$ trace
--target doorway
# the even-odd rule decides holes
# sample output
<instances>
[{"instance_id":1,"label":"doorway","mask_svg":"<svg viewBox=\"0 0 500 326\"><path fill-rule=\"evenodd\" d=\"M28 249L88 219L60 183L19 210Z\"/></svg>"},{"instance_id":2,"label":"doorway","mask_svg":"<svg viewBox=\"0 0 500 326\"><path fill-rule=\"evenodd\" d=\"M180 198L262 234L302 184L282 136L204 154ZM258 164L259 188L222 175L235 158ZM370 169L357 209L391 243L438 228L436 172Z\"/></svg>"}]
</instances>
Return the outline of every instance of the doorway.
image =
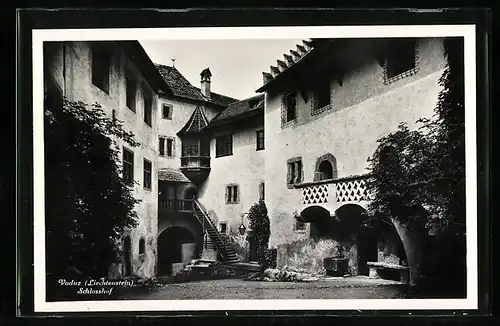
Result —
<instances>
[{"instance_id":1,"label":"doorway","mask_svg":"<svg viewBox=\"0 0 500 326\"><path fill-rule=\"evenodd\" d=\"M127 236L124 241L124 272L125 276L131 276L132 272L131 257L131 240L129 236Z\"/></svg>"},{"instance_id":2,"label":"doorway","mask_svg":"<svg viewBox=\"0 0 500 326\"><path fill-rule=\"evenodd\" d=\"M374 228L366 227L360 227L357 235L356 244L357 242L358 274L369 276L369 268L366 262L374 262L378 261L377 236L377 234Z\"/></svg>"}]
</instances>

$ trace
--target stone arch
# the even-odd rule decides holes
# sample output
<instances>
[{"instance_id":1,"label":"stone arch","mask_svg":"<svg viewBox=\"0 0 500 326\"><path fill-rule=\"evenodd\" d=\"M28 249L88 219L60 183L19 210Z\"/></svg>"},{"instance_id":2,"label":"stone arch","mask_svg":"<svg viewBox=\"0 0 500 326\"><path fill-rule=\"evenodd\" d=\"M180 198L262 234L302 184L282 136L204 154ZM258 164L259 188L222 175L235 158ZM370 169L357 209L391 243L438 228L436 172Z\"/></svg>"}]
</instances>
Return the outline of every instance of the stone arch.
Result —
<instances>
[{"instance_id":1,"label":"stone arch","mask_svg":"<svg viewBox=\"0 0 500 326\"><path fill-rule=\"evenodd\" d=\"M335 157L332 153L328 153L319 157L316 161L315 166L314 181L318 181L328 179L335 179L338 177L337 166L337 162Z\"/></svg>"},{"instance_id":2,"label":"stone arch","mask_svg":"<svg viewBox=\"0 0 500 326\"><path fill-rule=\"evenodd\" d=\"M185 199L193 199L197 198L199 189L198 188L195 184L191 183L190 183L183 189L182 194L182 198Z\"/></svg>"},{"instance_id":3,"label":"stone arch","mask_svg":"<svg viewBox=\"0 0 500 326\"><path fill-rule=\"evenodd\" d=\"M144 237L141 237L139 241L139 255L144 254L145 254L145 241Z\"/></svg>"},{"instance_id":4,"label":"stone arch","mask_svg":"<svg viewBox=\"0 0 500 326\"><path fill-rule=\"evenodd\" d=\"M196 257L196 244L197 246L196 236L187 228L180 226L173 226L166 229L159 234L157 243L158 247L158 262L157 273L160 275L171 275L175 274L188 262Z\"/></svg>"}]
</instances>

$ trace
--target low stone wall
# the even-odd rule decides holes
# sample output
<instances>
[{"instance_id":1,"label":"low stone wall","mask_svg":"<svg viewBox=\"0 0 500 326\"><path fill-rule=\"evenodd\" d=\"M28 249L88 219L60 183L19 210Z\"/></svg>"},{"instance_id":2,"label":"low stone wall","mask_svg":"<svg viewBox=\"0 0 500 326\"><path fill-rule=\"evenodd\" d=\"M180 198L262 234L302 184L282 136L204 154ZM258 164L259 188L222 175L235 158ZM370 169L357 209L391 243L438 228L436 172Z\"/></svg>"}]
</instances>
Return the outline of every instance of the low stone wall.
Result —
<instances>
[{"instance_id":1,"label":"low stone wall","mask_svg":"<svg viewBox=\"0 0 500 326\"><path fill-rule=\"evenodd\" d=\"M356 275L358 270L357 261L357 248L355 244L347 242L340 242L328 239L322 239L318 241L311 239L305 239L278 246L277 268L283 268L286 266L299 270L305 270L316 274L325 272L323 261L324 258L334 256L338 253L336 247L340 244L344 247L345 251L344 253L349 260L349 274Z\"/></svg>"}]
</instances>

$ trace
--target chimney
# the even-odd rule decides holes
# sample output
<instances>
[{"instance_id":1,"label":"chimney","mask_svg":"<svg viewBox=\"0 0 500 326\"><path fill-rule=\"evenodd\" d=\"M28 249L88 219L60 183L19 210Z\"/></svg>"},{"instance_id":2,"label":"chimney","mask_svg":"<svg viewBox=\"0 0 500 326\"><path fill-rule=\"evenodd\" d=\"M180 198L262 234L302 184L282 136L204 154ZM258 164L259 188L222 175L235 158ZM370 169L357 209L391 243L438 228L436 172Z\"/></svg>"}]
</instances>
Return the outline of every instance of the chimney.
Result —
<instances>
[{"instance_id":1,"label":"chimney","mask_svg":"<svg viewBox=\"0 0 500 326\"><path fill-rule=\"evenodd\" d=\"M210 98L210 91L211 77L212 75L209 69L210 68L207 68L203 70L200 75L201 77L201 91L204 97Z\"/></svg>"}]
</instances>

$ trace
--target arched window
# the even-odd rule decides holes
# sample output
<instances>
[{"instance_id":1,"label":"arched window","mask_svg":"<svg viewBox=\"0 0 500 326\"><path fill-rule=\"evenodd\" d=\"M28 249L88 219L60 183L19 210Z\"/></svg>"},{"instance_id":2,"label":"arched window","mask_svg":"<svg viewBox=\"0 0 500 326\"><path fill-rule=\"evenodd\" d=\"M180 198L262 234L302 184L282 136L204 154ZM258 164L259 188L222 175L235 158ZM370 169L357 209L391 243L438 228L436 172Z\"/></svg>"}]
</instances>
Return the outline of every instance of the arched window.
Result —
<instances>
[{"instance_id":1,"label":"arched window","mask_svg":"<svg viewBox=\"0 0 500 326\"><path fill-rule=\"evenodd\" d=\"M144 254L145 252L145 242L144 238L141 238L139 241L139 255Z\"/></svg>"},{"instance_id":2,"label":"arched window","mask_svg":"<svg viewBox=\"0 0 500 326\"><path fill-rule=\"evenodd\" d=\"M320 177L319 175L320 180L325 180L332 179L333 177L333 169L332 164L328 161L324 160L319 166Z\"/></svg>"},{"instance_id":3,"label":"arched window","mask_svg":"<svg viewBox=\"0 0 500 326\"><path fill-rule=\"evenodd\" d=\"M332 179L337 179L337 165L336 158L330 153L326 153L328 154L323 155L316 160L315 168L314 181L318 181Z\"/></svg>"}]
</instances>

